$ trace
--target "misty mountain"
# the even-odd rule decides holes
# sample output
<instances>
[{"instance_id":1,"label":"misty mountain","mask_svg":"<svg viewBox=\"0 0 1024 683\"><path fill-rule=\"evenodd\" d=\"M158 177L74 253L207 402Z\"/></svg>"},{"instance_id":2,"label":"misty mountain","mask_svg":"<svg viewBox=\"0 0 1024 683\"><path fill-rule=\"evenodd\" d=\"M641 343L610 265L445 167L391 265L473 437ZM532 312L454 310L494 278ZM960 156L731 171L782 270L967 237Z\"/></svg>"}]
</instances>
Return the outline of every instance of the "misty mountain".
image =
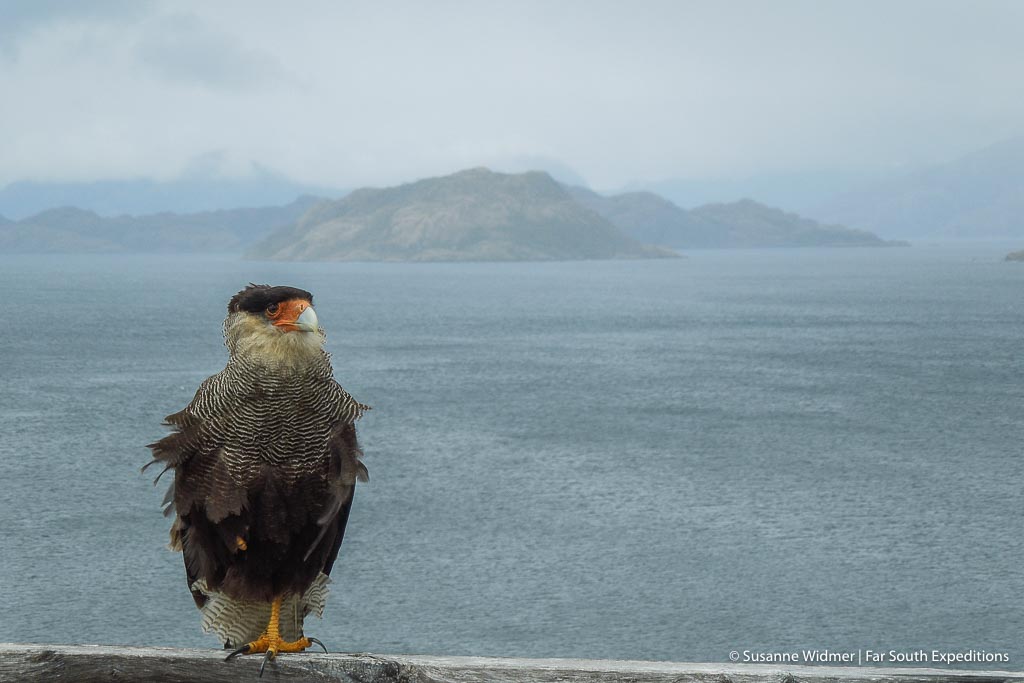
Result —
<instances>
[{"instance_id":1,"label":"misty mountain","mask_svg":"<svg viewBox=\"0 0 1024 683\"><path fill-rule=\"evenodd\" d=\"M667 245L675 241L674 235L689 232L696 227L685 210L656 194L649 192L633 192L609 196L604 196L583 187L572 186L565 188L576 201L600 214L633 238L644 243Z\"/></svg>"},{"instance_id":2,"label":"misty mountain","mask_svg":"<svg viewBox=\"0 0 1024 683\"><path fill-rule=\"evenodd\" d=\"M795 247L908 246L905 242L886 241L869 231L849 228L842 225L824 224L777 208L769 207L749 199L744 199L737 202L708 204L691 210L689 214L705 227L701 235L715 235L713 246L744 247Z\"/></svg>"},{"instance_id":3,"label":"misty mountain","mask_svg":"<svg viewBox=\"0 0 1024 683\"><path fill-rule=\"evenodd\" d=\"M544 171L558 182L564 185L587 185L585 179L573 168L557 159L540 155L502 155L502 156L482 161L478 166L486 167L495 172L516 174L532 171Z\"/></svg>"},{"instance_id":4,"label":"misty mountain","mask_svg":"<svg viewBox=\"0 0 1024 683\"><path fill-rule=\"evenodd\" d=\"M786 172L782 171L732 178L669 178L660 180L630 183L614 194L641 191L653 192L684 208L691 208L710 203L726 203L741 198L750 198L767 205L806 215L826 201L842 192L891 177L892 173L880 170L862 171L819 168L814 170Z\"/></svg>"},{"instance_id":5,"label":"misty mountain","mask_svg":"<svg viewBox=\"0 0 1024 683\"><path fill-rule=\"evenodd\" d=\"M358 189L339 201L321 203L310 210L294 225L276 232L248 252L250 257L286 260L453 261L554 260L661 257L678 256L667 250L645 246L630 238L596 212L576 203L565 189L544 172L504 174L477 167L447 176L426 179L388 189Z\"/></svg>"},{"instance_id":6,"label":"misty mountain","mask_svg":"<svg viewBox=\"0 0 1024 683\"><path fill-rule=\"evenodd\" d=\"M1024 249L1019 251L1011 252L1005 258L1006 261L1024 262Z\"/></svg>"},{"instance_id":7,"label":"misty mountain","mask_svg":"<svg viewBox=\"0 0 1024 683\"><path fill-rule=\"evenodd\" d=\"M305 194L335 199L345 194L342 190L298 183L268 171L259 171L240 178L212 177L206 174L194 174L172 181L159 181L148 179L126 180L106 180L90 182L51 182L19 181L0 189L0 214L15 219L25 218L54 207L73 206L107 217L152 214L162 212L193 213L245 207L278 206L289 204Z\"/></svg>"},{"instance_id":8,"label":"misty mountain","mask_svg":"<svg viewBox=\"0 0 1024 683\"><path fill-rule=\"evenodd\" d=\"M1018 138L993 145L945 164L933 166L891 181L874 184L864 189L839 196L817 208L814 215L826 220L840 222L889 236L961 239L982 238L1024 238L1024 138Z\"/></svg>"},{"instance_id":9,"label":"misty mountain","mask_svg":"<svg viewBox=\"0 0 1024 683\"><path fill-rule=\"evenodd\" d=\"M891 244L866 231L854 230L838 225L827 225L747 199L728 203L707 204L688 211L651 192L634 192L610 196L604 196L580 187L566 188L577 201L598 212L633 238L645 243L681 248L793 247L814 246L886 246Z\"/></svg>"},{"instance_id":10,"label":"misty mountain","mask_svg":"<svg viewBox=\"0 0 1024 683\"><path fill-rule=\"evenodd\" d=\"M240 251L277 228L293 223L312 206L321 200L315 197L304 196L284 206L234 209L182 214L167 212L138 216L103 217L95 212L72 207L50 209L18 221L0 221L0 252L215 252Z\"/></svg>"}]
</instances>

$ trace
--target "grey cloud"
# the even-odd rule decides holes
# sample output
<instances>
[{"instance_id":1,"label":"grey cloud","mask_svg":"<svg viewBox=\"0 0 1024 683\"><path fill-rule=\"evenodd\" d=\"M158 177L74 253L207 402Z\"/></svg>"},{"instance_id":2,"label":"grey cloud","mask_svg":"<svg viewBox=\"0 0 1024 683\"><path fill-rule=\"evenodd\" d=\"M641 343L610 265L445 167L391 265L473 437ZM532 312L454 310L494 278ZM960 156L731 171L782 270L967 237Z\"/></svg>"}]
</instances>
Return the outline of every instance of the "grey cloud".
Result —
<instances>
[{"instance_id":1,"label":"grey cloud","mask_svg":"<svg viewBox=\"0 0 1024 683\"><path fill-rule=\"evenodd\" d=\"M524 0L335 2L308 0L300 3L182 0L140 5L133 2L0 2L0 32L19 46L18 60L0 60L0 91L22 106L0 108L0 130L12 131L0 157L0 183L26 178L174 177L205 151L216 150L222 173L242 173L255 160L305 182L332 185L387 184L479 165L514 171L535 165L602 189L660 181L694 182L762 178L805 187L816 175L871 177L888 170L943 161L1003 138L1024 134L1024 92L1017 86L1024 61L1024 3L995 0L973 3L932 0L741 1Z\"/></svg>"},{"instance_id":2,"label":"grey cloud","mask_svg":"<svg viewBox=\"0 0 1024 683\"><path fill-rule=\"evenodd\" d=\"M168 81L200 84L213 88L236 90L252 89L267 84L286 82L290 79L285 69L275 57L263 51L247 47L228 35L209 28L193 14L174 14L149 22L136 48L138 58L159 77Z\"/></svg>"},{"instance_id":3,"label":"grey cloud","mask_svg":"<svg viewBox=\"0 0 1024 683\"><path fill-rule=\"evenodd\" d=\"M151 13L156 5L150 0L95 0L89 1L63 0L7 0L0 4L0 55L12 59L16 57L20 43L30 38L34 32L42 28L68 23L118 23L135 21Z\"/></svg>"}]
</instances>

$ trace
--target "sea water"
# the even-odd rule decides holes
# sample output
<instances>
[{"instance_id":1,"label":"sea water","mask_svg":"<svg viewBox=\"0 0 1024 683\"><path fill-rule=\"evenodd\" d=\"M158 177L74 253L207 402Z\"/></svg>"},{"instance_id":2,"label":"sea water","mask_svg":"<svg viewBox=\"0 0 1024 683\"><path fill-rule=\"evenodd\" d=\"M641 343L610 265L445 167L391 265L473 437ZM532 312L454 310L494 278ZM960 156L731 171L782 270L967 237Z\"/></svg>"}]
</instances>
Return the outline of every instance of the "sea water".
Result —
<instances>
[{"instance_id":1,"label":"sea water","mask_svg":"<svg viewBox=\"0 0 1024 683\"><path fill-rule=\"evenodd\" d=\"M202 380L225 365L221 326L228 298L251 280L312 290L340 383L373 409L358 425L371 480L358 488L324 621L311 620L306 629L336 651L728 661L728 652L978 650L1007 653L1010 662L985 668L1024 669L1024 362L1024 264L1003 263L1004 246L928 246L900 249L694 251L679 260L485 264L262 263L225 256L0 256L0 640L220 647L214 636L201 633L179 555L166 550L168 522L158 510L165 489L139 473L164 416L185 406Z\"/></svg>"}]
</instances>

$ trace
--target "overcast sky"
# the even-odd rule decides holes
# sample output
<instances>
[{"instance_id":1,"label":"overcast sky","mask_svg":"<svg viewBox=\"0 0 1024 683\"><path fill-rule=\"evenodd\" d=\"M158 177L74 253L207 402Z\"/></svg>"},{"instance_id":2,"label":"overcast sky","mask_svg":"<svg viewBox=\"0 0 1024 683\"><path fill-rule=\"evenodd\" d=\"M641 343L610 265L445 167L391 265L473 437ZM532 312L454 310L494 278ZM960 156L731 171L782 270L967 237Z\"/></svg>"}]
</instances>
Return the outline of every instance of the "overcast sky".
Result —
<instances>
[{"instance_id":1,"label":"overcast sky","mask_svg":"<svg viewBox=\"0 0 1024 683\"><path fill-rule=\"evenodd\" d=\"M819 2L567 2L180 2L4 0L0 10L0 185L19 179L64 180L140 177L171 178L194 170L239 175L259 163L303 182L342 187L389 184L477 165L507 167L562 164L600 190L668 178L725 178L768 173L901 168L943 160L1024 131L1024 2Z\"/></svg>"}]
</instances>

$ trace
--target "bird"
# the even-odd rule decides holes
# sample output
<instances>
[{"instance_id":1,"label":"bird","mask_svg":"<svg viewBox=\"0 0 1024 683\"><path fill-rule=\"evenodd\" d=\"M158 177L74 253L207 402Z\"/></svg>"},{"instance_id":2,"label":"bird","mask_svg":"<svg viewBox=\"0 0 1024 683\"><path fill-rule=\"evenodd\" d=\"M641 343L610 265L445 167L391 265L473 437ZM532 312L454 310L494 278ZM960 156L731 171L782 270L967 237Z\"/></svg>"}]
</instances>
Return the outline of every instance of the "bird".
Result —
<instances>
[{"instance_id":1,"label":"bird","mask_svg":"<svg viewBox=\"0 0 1024 683\"><path fill-rule=\"evenodd\" d=\"M171 432L148 446L154 459L144 467L164 466L156 480L170 470L174 476L163 502L164 514L172 518L169 548L182 552L188 588L200 612L203 631L216 633L232 651L227 660L246 654L264 653L259 673L278 653L300 652L322 641L304 636L303 619L311 613L322 616L332 568L337 559L351 509L356 482L369 480L354 424L371 407L358 402L336 381L310 291L292 287L250 284L230 298L222 331L229 354L225 368L202 382L189 405L164 419Z\"/></svg>"}]
</instances>

